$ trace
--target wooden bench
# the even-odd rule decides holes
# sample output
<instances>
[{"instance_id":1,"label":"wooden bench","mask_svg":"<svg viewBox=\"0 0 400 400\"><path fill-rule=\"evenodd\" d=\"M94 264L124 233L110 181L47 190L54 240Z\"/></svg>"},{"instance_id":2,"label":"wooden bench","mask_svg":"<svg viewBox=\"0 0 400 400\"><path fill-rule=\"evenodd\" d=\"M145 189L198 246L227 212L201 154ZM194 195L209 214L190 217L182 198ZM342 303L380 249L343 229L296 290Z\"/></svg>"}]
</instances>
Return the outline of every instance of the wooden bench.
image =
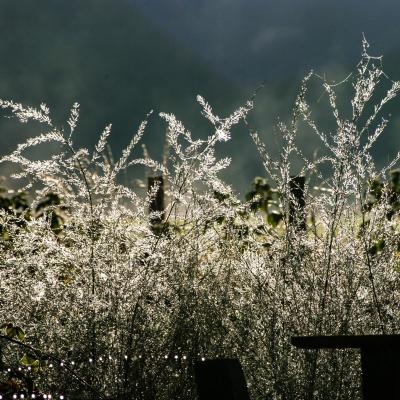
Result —
<instances>
[{"instance_id":1,"label":"wooden bench","mask_svg":"<svg viewBox=\"0 0 400 400\"><path fill-rule=\"evenodd\" d=\"M334 349L357 348L361 349L362 386L363 400L400 400L400 335L361 335L359 336L296 336L291 338L291 343L298 348L307 349Z\"/></svg>"}]
</instances>

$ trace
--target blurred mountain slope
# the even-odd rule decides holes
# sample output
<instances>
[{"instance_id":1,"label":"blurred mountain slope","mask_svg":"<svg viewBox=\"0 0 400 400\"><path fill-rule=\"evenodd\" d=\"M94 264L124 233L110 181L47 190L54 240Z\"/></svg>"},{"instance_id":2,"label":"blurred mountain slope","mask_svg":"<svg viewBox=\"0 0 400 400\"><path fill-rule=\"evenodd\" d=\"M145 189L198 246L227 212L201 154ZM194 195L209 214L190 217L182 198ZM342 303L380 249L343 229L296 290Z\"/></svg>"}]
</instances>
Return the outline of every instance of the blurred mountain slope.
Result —
<instances>
[{"instance_id":1,"label":"blurred mountain slope","mask_svg":"<svg viewBox=\"0 0 400 400\"><path fill-rule=\"evenodd\" d=\"M112 144L116 152L125 146L141 121L150 110L171 112L201 131L204 127L195 96L199 93L206 97L222 114L230 112L232 108L243 100L243 93L233 84L209 68L192 53L158 30L131 5L118 0L37 0L0 0L0 55L0 97L34 105L44 102L51 108L59 124L65 124L71 105L76 101L81 104L81 119L77 134L78 142L83 145L93 145L105 124L113 122ZM0 126L0 144L2 153L9 151L21 140L32 133L31 129L2 119ZM149 149L158 155L162 150L165 126L154 117L146 137Z\"/></svg>"}]
</instances>

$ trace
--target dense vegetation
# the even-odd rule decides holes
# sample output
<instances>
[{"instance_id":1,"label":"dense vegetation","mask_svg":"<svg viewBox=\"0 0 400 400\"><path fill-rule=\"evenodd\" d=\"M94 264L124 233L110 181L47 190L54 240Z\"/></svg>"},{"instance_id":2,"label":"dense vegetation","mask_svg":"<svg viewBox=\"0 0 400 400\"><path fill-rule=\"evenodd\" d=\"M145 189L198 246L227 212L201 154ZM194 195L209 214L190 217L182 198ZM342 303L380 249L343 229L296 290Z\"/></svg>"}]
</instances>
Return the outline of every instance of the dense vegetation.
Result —
<instances>
[{"instance_id":1,"label":"dense vegetation","mask_svg":"<svg viewBox=\"0 0 400 400\"><path fill-rule=\"evenodd\" d=\"M132 159L131 153L142 137L147 121L143 122L117 162L111 161L104 151L112 126L105 127L93 152L74 146L73 135L78 121L79 105L73 105L67 130L54 126L46 105L36 109L1 99L0 107L22 122L35 121L43 124L43 132L0 160L15 163L18 168L13 177L22 181L21 190L0 195L0 319L0 391L5 399L15 393L81 399L194 399L193 362L204 357L238 357L243 365L253 399L360 399L358 353L351 351L301 351L290 345L291 334L336 334L397 333L399 324L399 215L400 174L395 169L399 156L383 168L376 167L371 151L388 123L382 107L398 93L400 83L389 80L381 69L381 59L369 56L365 40L361 60L354 74L341 84L353 84L354 94L348 111L339 109L334 85L311 73L304 79L294 106L291 123L277 125L284 144L280 154L271 156L255 130L248 128L262 158L267 179L257 178L244 202L218 175L229 163L229 159L215 159L215 146L230 139L230 128L246 118L253 105L250 101L227 118L217 117L203 98L198 97L202 112L214 128L206 140L197 139L171 114L160 114L167 124L168 156L163 164L149 158ZM120 183L119 176L127 168L145 164L156 175L163 175L168 202L166 210L148 214L149 205L157 194L157 185L143 196ZM307 91L313 80L322 85L336 127L330 132L323 131L313 119ZM307 159L298 148L297 137L300 128L313 130L326 150L320 158ZM28 156L31 148L48 142L58 145L45 161ZM299 176L306 176L303 207L292 185ZM302 166L294 171L293 162Z\"/></svg>"}]
</instances>

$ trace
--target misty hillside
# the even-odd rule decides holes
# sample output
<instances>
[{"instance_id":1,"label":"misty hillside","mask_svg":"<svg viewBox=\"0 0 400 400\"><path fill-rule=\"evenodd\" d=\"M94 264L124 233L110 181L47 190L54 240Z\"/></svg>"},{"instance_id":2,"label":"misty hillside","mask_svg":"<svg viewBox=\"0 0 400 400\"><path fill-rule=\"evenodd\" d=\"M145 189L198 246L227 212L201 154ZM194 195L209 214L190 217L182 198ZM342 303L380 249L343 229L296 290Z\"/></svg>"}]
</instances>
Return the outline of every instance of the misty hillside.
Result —
<instances>
[{"instance_id":1,"label":"misty hillside","mask_svg":"<svg viewBox=\"0 0 400 400\"><path fill-rule=\"evenodd\" d=\"M0 98L36 105L45 101L57 118L59 124L65 124L71 105L76 101L81 104L81 119L77 135L80 144L93 145L105 124L113 122L113 133L111 141L116 152L127 143L141 121L150 110L172 112L195 128L202 119L194 96L201 93L222 113L226 113L242 101L243 95L235 86L208 68L190 52L166 37L131 6L122 1L108 0L63 1L45 0L34 2L30 0L12 1L1 0L0 29L2 36L0 47L2 58L0 65ZM2 120L0 127L0 142L2 154L10 150L29 133L29 128L23 131L17 124ZM146 138L150 151L156 154L161 152L165 127L155 116L151 122Z\"/></svg>"}]
</instances>

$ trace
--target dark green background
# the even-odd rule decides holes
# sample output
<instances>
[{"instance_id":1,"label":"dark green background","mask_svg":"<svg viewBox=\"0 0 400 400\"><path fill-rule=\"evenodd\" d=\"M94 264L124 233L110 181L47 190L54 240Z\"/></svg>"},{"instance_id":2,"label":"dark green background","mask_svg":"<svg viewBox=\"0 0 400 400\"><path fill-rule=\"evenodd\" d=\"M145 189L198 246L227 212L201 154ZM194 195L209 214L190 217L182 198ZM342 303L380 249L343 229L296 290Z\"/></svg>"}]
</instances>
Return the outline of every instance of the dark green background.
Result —
<instances>
[{"instance_id":1,"label":"dark green background","mask_svg":"<svg viewBox=\"0 0 400 400\"><path fill-rule=\"evenodd\" d=\"M152 155L160 160L164 139L165 125L156 115L161 111L175 113L196 136L207 137L210 126L200 117L200 109L195 100L197 94L203 95L220 115L225 116L250 97L260 82L265 81L265 87L259 94L250 122L258 130L274 153L278 141L273 129L279 115L284 121L288 117L300 79L311 69L332 79L341 80L353 69L360 57L362 31L371 44L371 54L385 54L385 69L393 79L400 79L399 62L400 52L398 19L400 5L397 1L315 0L114 0L0 0L0 98L36 105L46 102L59 125L65 125L71 105L76 101L81 104L81 120L75 137L79 145L92 147L106 124L113 123L111 143L116 157L149 110L155 111L144 139ZM219 147L220 155L232 155L233 163L224 176L241 192L246 191L248 180L263 173L255 147L248 136L248 129L243 124L234 129L232 141ZM11 151L18 142L38 131L36 126L22 126L4 118L0 123L1 154ZM393 121L384 139L379 141L376 153L379 162L384 162L398 147L399 103L393 103L390 109ZM310 155L319 145L318 141L306 131L300 135L305 152ZM317 104L317 118L324 124L326 117L322 105ZM9 166L3 166L2 173L7 175Z\"/></svg>"}]
</instances>

